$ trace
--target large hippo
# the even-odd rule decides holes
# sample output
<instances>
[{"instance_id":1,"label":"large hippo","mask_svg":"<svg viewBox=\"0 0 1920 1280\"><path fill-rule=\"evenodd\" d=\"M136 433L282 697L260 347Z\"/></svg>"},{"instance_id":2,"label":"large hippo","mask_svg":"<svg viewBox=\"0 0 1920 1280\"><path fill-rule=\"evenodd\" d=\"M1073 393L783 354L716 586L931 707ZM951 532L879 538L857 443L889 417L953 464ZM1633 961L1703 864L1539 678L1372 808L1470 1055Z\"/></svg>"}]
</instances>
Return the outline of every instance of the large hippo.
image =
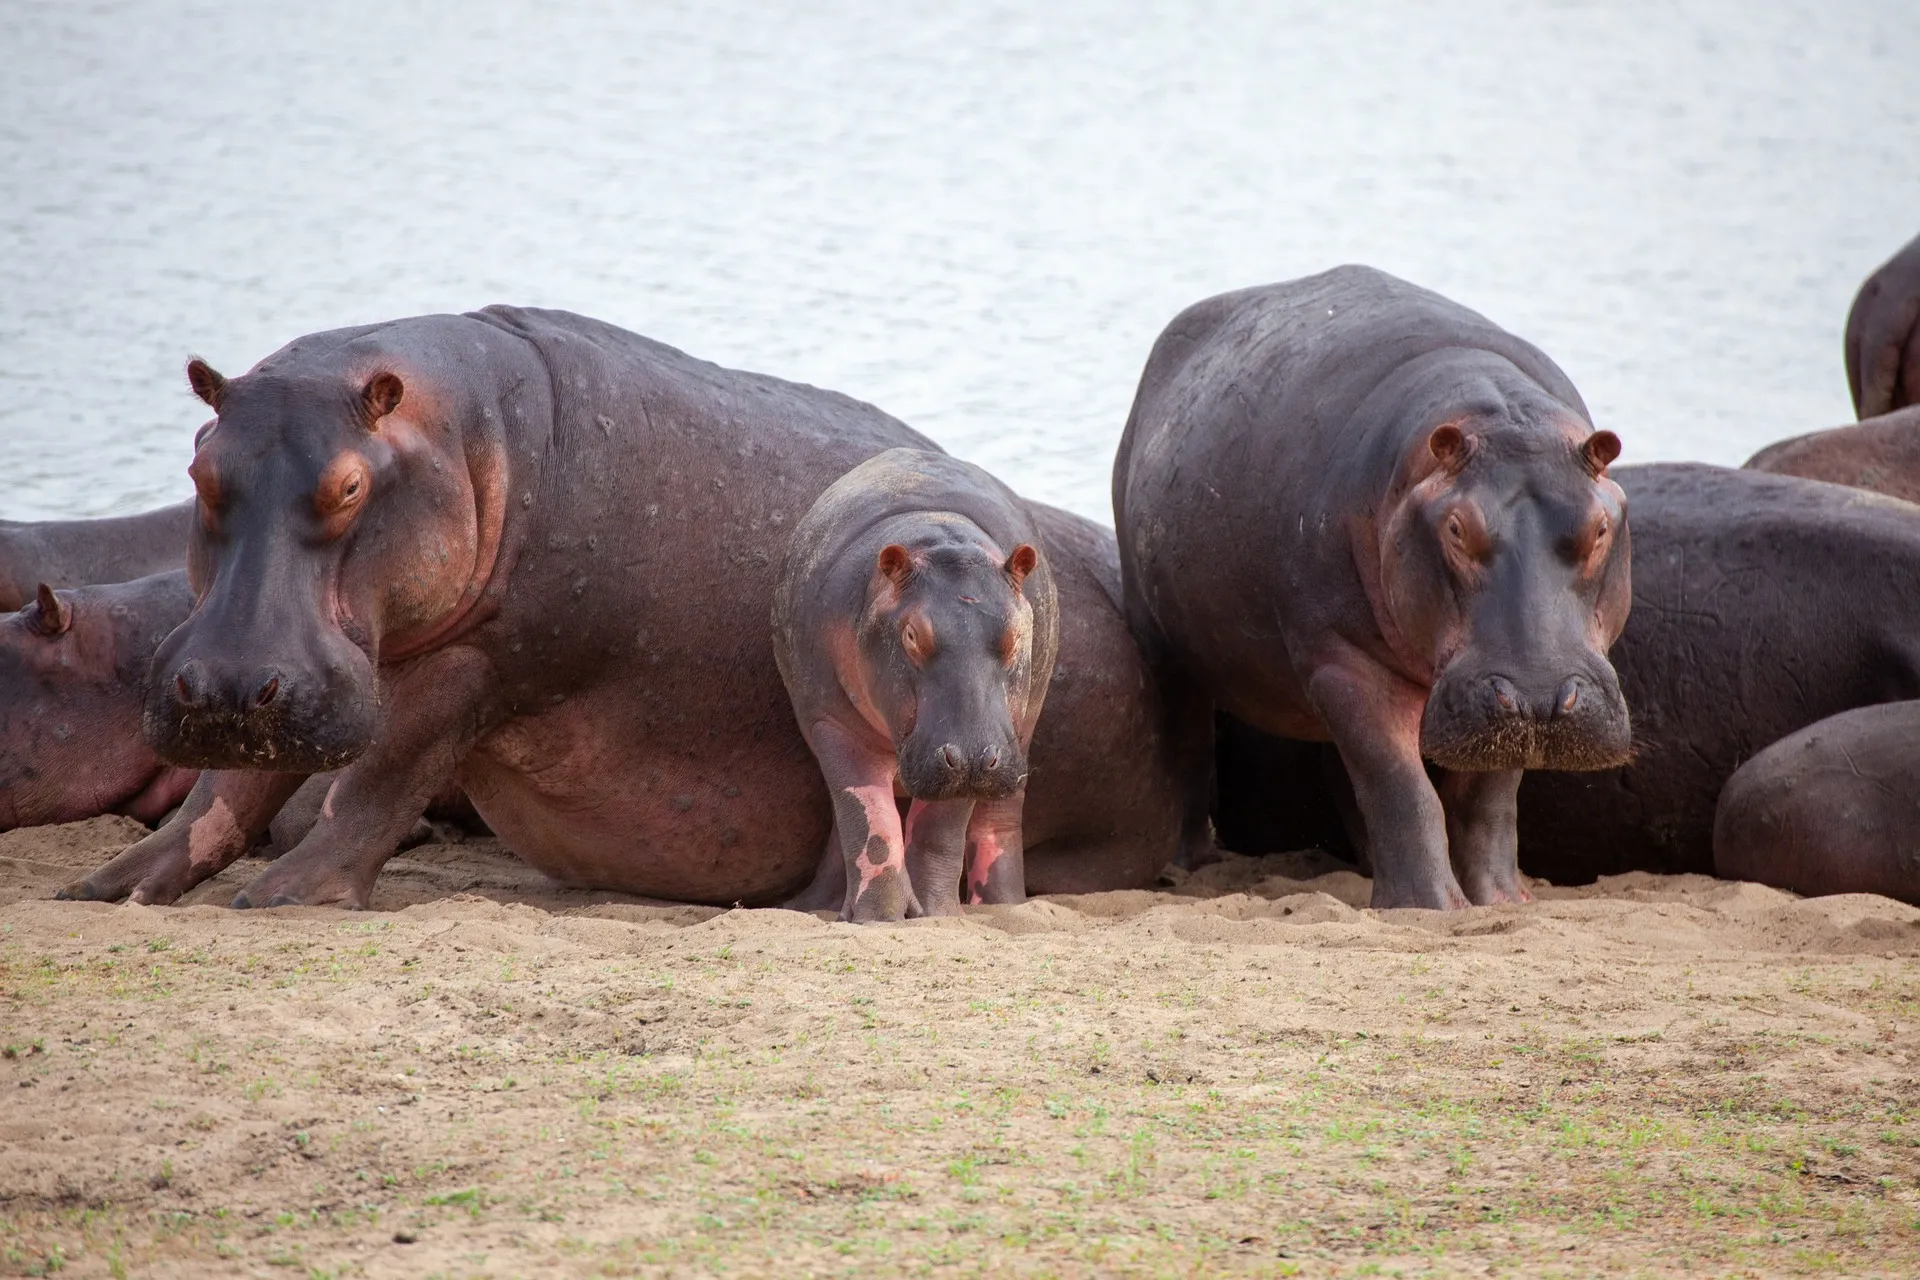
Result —
<instances>
[{"instance_id":1,"label":"large hippo","mask_svg":"<svg viewBox=\"0 0 1920 1280\"><path fill-rule=\"evenodd\" d=\"M1715 804L1730 774L1769 745L1818 720L1865 705L1920 696L1920 508L1876 494L1806 479L1693 464L1622 467L1615 473L1633 508L1633 613L1611 656L1634 714L1634 758L1626 766L1596 773L1531 775L1520 791L1520 837L1524 868L1561 883L1629 870L1710 872Z\"/></svg>"},{"instance_id":2,"label":"large hippo","mask_svg":"<svg viewBox=\"0 0 1920 1280\"><path fill-rule=\"evenodd\" d=\"M1857 416L1863 421L1920 402L1920 237L1916 237L1868 277L1857 294L1848 316L1845 335L1845 364Z\"/></svg>"},{"instance_id":3,"label":"large hippo","mask_svg":"<svg viewBox=\"0 0 1920 1280\"><path fill-rule=\"evenodd\" d=\"M166 636L188 616L194 599L184 571L177 570L125 583L57 591L42 584L32 604L0 618L0 829L70 821L116 811L152 823L180 803L194 782L197 771L165 765L140 735L144 681L152 656Z\"/></svg>"},{"instance_id":4,"label":"large hippo","mask_svg":"<svg viewBox=\"0 0 1920 1280\"><path fill-rule=\"evenodd\" d=\"M1351 777L1372 853L1374 906L1453 907L1525 897L1515 866L1514 799L1524 769L1608 767L1627 757L1628 710L1605 652L1625 622L1630 596L1626 501L1605 471L1620 449L1616 436L1594 428L1574 386L1540 350L1448 300L1369 268L1344 267L1303 280L1223 295L1188 308L1156 341L1118 452L1113 487L1129 619L1159 665L1183 722L1172 732L1190 759L1188 840L1204 829L1214 707L1273 735L1335 743ZM1437 787L1422 758L1442 767Z\"/></svg>"},{"instance_id":5,"label":"large hippo","mask_svg":"<svg viewBox=\"0 0 1920 1280\"><path fill-rule=\"evenodd\" d=\"M34 522L0 521L0 611L17 611L33 598L40 583L57 588L125 582L184 567L195 503L190 501L130 516L83 520Z\"/></svg>"},{"instance_id":6,"label":"large hippo","mask_svg":"<svg viewBox=\"0 0 1920 1280\"><path fill-rule=\"evenodd\" d=\"M1907 701L1858 708L1819 721L1772 744L1734 771L1720 794L1713 829L1713 862L1716 875L1760 882L1805 894L1876 893L1920 905L1920 732L1920 702Z\"/></svg>"},{"instance_id":7,"label":"large hippo","mask_svg":"<svg viewBox=\"0 0 1920 1280\"><path fill-rule=\"evenodd\" d=\"M1743 465L1750 469L1820 480L1872 490L1909 501L1920 501L1920 404L1852 424L1797 436L1771 444L1757 452Z\"/></svg>"},{"instance_id":8,"label":"large hippo","mask_svg":"<svg viewBox=\"0 0 1920 1280\"><path fill-rule=\"evenodd\" d=\"M833 832L814 883L795 906L837 906L843 919L864 921L959 913L963 875L971 902L1019 902L1025 885L1021 822L1031 743L1058 651L1058 597L1036 524L1016 494L980 468L940 453L896 448L869 459L832 484L797 523L773 593L774 653L800 728L822 770L834 807ZM895 801L899 792L912 802L903 820Z\"/></svg>"},{"instance_id":9,"label":"large hippo","mask_svg":"<svg viewBox=\"0 0 1920 1280\"><path fill-rule=\"evenodd\" d=\"M775 669L765 611L793 523L837 476L889 446L934 447L894 418L838 394L721 368L597 321L563 313L495 306L469 315L424 317L303 337L231 381L194 361L189 381L219 416L199 443L191 470L199 497L189 564L199 603L154 659L145 730L167 759L207 769L178 819L67 890L72 896L167 901L236 858L307 774L342 768L309 835L236 897L236 905L367 901L380 866L435 792L454 779L509 847L543 871L574 882L693 902L779 901L809 879L829 830L829 802Z\"/></svg>"}]
</instances>

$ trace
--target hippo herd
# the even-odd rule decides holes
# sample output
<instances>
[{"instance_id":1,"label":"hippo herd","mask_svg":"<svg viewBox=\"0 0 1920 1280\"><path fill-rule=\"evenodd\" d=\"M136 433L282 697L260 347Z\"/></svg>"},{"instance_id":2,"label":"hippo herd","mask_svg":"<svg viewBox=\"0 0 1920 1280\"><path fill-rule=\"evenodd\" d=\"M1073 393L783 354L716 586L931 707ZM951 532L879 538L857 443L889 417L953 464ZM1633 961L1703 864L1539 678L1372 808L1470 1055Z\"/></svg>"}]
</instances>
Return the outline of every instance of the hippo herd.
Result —
<instances>
[{"instance_id":1,"label":"hippo herd","mask_svg":"<svg viewBox=\"0 0 1920 1280\"><path fill-rule=\"evenodd\" d=\"M233 905L369 904L381 868L430 812L485 826L532 867L572 883L660 899L833 910L852 922L953 914L965 904L1150 885L1169 864L1318 844L1366 866L1376 906L1452 907L1527 899L1525 874L1565 883L1632 869L1716 872L1809 893L1868 891L1920 900L1920 505L1920 238L1868 279L1846 324L1846 365L1861 423L1772 445L1739 470L1689 464L1614 466L1622 447L1544 352L1454 302L1362 266L1203 300L1172 320L1150 353L1113 467L1114 531L1023 497L873 406L827 391L722 368L591 318L502 306L307 335L232 379L192 360L189 385L215 414L194 439L191 501L135 517L0 526L0 830L122 812L155 828L61 896L168 903L252 851L270 856Z\"/></svg>"}]
</instances>

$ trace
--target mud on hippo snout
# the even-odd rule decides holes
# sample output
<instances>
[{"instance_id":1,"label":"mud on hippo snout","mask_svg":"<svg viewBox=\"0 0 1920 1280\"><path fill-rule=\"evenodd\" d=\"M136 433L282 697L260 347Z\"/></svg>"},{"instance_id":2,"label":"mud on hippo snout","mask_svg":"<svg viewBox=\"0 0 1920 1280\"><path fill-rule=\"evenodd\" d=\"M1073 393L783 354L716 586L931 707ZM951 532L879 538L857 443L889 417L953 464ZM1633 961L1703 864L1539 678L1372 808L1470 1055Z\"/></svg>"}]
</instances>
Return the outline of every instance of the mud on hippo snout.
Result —
<instances>
[{"instance_id":1,"label":"mud on hippo snout","mask_svg":"<svg viewBox=\"0 0 1920 1280\"><path fill-rule=\"evenodd\" d=\"M1630 717L1616 674L1606 659L1597 657L1562 678L1528 678L1446 668L1434 683L1422 717L1420 745L1422 756L1447 769L1478 772L1523 769L1590 771L1625 764L1631 752Z\"/></svg>"}]
</instances>

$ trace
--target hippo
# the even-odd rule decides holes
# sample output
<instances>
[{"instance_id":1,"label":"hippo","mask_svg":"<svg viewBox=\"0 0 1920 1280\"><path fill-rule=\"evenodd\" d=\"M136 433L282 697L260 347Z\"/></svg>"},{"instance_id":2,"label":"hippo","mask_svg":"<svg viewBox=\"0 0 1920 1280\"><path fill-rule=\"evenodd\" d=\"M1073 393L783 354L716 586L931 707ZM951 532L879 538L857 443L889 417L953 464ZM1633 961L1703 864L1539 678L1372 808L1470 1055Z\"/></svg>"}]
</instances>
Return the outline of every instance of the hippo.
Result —
<instances>
[{"instance_id":1,"label":"hippo","mask_svg":"<svg viewBox=\"0 0 1920 1280\"><path fill-rule=\"evenodd\" d=\"M1857 417L1865 421L1920 402L1920 237L1915 238L1869 276L1856 296L1847 319L1844 343L1847 375Z\"/></svg>"},{"instance_id":2,"label":"hippo","mask_svg":"<svg viewBox=\"0 0 1920 1280\"><path fill-rule=\"evenodd\" d=\"M1345 266L1311 278L1221 295L1186 309L1160 336L1147 363L1116 461L1112 483L1128 615L1182 724L1170 728L1189 762L1187 854L1206 821L1214 709L1279 737L1334 742L1352 780L1374 867L1373 906L1448 908L1526 898L1515 864L1514 797L1525 769L1603 769L1628 756L1628 709L1606 651L1625 623L1631 594L1626 498L1607 473L1621 442L1594 426L1574 386L1543 352L1464 307L1368 267ZM1436 786L1422 758L1441 767Z\"/></svg>"},{"instance_id":3,"label":"hippo","mask_svg":"<svg viewBox=\"0 0 1920 1280\"><path fill-rule=\"evenodd\" d=\"M1920 508L1879 494L1807 479L1697 464L1648 464L1615 471L1634 511L1633 609L1611 656L1634 714L1634 758L1626 766L1592 774L1531 773L1520 791L1521 864L1529 873L1572 884L1623 871L1711 872L1715 805L1728 778L1751 757L1805 726L1854 708L1920 696L1920 514Z\"/></svg>"},{"instance_id":4,"label":"hippo","mask_svg":"<svg viewBox=\"0 0 1920 1280\"><path fill-rule=\"evenodd\" d=\"M191 500L135 515L85 520L34 522L0 521L0 611L17 611L34 599L38 583L58 588L126 582L184 567L195 502Z\"/></svg>"},{"instance_id":5,"label":"hippo","mask_svg":"<svg viewBox=\"0 0 1920 1280\"><path fill-rule=\"evenodd\" d=\"M1711 833L1715 875L1762 883L1808 895L1873 892L1920 906L1920 731L1920 701L1901 701L1858 708L1823 719L1770 745L1735 770L1720 793Z\"/></svg>"},{"instance_id":6,"label":"hippo","mask_svg":"<svg viewBox=\"0 0 1920 1280\"><path fill-rule=\"evenodd\" d=\"M1920 501L1920 405L1914 405L1853 424L1792 437L1764 447L1744 464L1745 468L1820 480L1872 490L1909 501Z\"/></svg>"},{"instance_id":7,"label":"hippo","mask_svg":"<svg viewBox=\"0 0 1920 1280\"><path fill-rule=\"evenodd\" d=\"M772 595L774 654L803 735L819 763L834 804L833 834L813 886L793 905L839 904L841 919L862 921L959 914L963 873L971 902L1018 902L1025 897L1021 829L1028 751L1059 648L1057 593L1035 523L1016 495L982 469L944 454L901 448L868 459L831 485L796 524ZM901 793L912 802L903 822L894 799Z\"/></svg>"},{"instance_id":8,"label":"hippo","mask_svg":"<svg viewBox=\"0 0 1920 1280\"><path fill-rule=\"evenodd\" d=\"M141 737L142 692L149 661L165 637L189 615L194 599L185 571L177 570L122 583L59 590L40 584L31 603L0 618L0 829L80 820L106 813L121 813L151 824L177 806L193 785L198 771L165 765Z\"/></svg>"},{"instance_id":9,"label":"hippo","mask_svg":"<svg viewBox=\"0 0 1920 1280\"><path fill-rule=\"evenodd\" d=\"M880 410L836 393L719 367L599 321L563 312L496 306L472 313L421 317L304 336L232 380L195 360L188 381L219 416L200 439L190 471L198 496L188 564L198 603L155 655L143 728L164 759L205 770L176 820L64 891L69 897L167 902L237 858L308 776L338 768L310 833L236 895L234 906L367 902L381 865L435 793L451 780L516 855L561 880L660 898L721 904L786 900L813 876L830 829L831 804L774 663L766 609L793 524L838 476L889 447L937 448ZM1064 879L1087 875L1101 819L1083 812L1073 827ZM1089 810L1109 798L1098 781L1063 769L1057 797ZM1046 810L1036 759L1029 808ZM1147 857L1115 863L1130 876Z\"/></svg>"}]
</instances>

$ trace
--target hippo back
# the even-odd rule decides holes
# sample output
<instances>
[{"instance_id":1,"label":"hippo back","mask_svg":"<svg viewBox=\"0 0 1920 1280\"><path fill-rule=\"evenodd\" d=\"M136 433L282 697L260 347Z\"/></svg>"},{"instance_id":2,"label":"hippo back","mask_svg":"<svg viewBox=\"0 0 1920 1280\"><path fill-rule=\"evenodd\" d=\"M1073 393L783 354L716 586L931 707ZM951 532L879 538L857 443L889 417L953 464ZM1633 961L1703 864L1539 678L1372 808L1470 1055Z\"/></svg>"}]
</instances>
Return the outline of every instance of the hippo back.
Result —
<instances>
[{"instance_id":1,"label":"hippo back","mask_svg":"<svg viewBox=\"0 0 1920 1280\"><path fill-rule=\"evenodd\" d=\"M1592 773L1529 773L1520 791L1520 857L1527 872L1558 882L1577 882L1627 870L1711 872L1713 811L1722 785L1743 761L1790 732L1848 708L1920 696L1920 507L1875 494L1810 480L1690 463L1617 468L1614 474L1629 496L1633 535L1633 608L1625 630L1610 652L1633 717L1635 756L1629 766Z\"/></svg>"},{"instance_id":2,"label":"hippo back","mask_svg":"<svg viewBox=\"0 0 1920 1280\"><path fill-rule=\"evenodd\" d=\"M1810 433L1773 443L1758 452L1743 465L1750 469L1819 480L1867 489L1911 502L1920 501L1920 406L1912 406L1858 423Z\"/></svg>"}]
</instances>

